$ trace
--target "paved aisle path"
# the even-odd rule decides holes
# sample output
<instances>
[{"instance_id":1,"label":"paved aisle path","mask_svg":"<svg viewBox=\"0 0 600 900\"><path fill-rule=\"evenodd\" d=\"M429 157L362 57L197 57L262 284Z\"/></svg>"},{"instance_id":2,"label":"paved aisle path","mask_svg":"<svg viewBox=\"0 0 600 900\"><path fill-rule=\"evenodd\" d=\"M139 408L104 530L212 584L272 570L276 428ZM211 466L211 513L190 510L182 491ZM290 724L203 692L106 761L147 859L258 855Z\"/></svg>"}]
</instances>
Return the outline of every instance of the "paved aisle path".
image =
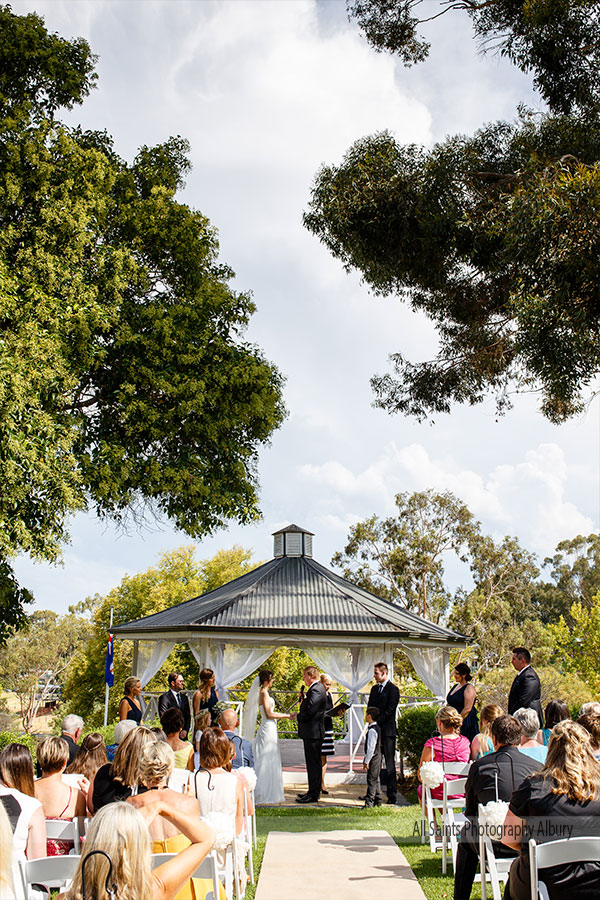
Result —
<instances>
[{"instance_id":1,"label":"paved aisle path","mask_svg":"<svg viewBox=\"0 0 600 900\"><path fill-rule=\"evenodd\" d=\"M292 833L269 832L255 900L362 900L376 896L388 900L425 900L424 894L404 856L386 831L341 831Z\"/></svg>"}]
</instances>

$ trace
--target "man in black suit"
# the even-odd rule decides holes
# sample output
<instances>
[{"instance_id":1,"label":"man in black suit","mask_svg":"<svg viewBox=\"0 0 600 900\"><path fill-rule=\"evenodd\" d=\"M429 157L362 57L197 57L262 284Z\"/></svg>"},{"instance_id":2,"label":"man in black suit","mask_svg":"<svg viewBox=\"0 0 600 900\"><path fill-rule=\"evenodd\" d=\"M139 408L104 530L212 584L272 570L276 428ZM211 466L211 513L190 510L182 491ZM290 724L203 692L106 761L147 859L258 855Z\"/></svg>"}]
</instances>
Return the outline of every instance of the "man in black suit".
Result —
<instances>
[{"instance_id":1,"label":"man in black suit","mask_svg":"<svg viewBox=\"0 0 600 900\"><path fill-rule=\"evenodd\" d=\"M396 712L399 701L399 691L395 684L389 679L387 665L383 662L379 662L374 667L374 676L376 683L371 689L367 706L379 708L379 715L377 722L381 736L381 750L384 757L385 765L381 767L387 772L387 790L388 804L395 804L397 795L397 782L395 761L396 743Z\"/></svg>"},{"instance_id":2,"label":"man in black suit","mask_svg":"<svg viewBox=\"0 0 600 900\"><path fill-rule=\"evenodd\" d=\"M541 701L541 689L540 680L537 674L531 666L531 656L528 650L522 646L513 649L511 662L517 673L511 687L508 699L508 711L511 715L521 708L531 708L537 712L540 723L540 728L543 728L543 715Z\"/></svg>"},{"instance_id":3,"label":"man in black suit","mask_svg":"<svg viewBox=\"0 0 600 900\"><path fill-rule=\"evenodd\" d=\"M519 787L526 777L539 769L539 763L518 749L521 738L521 724L510 715L502 715L494 721L491 731L494 752L476 760L471 765L467 779L465 795L465 813L468 821L462 830L458 844L454 883L454 900L469 900L478 864L478 803L485 804L494 800L509 801L514 790ZM493 842L496 855L501 857L514 856L513 852L501 844Z\"/></svg>"},{"instance_id":4,"label":"man in black suit","mask_svg":"<svg viewBox=\"0 0 600 900\"><path fill-rule=\"evenodd\" d=\"M183 691L185 686L183 676L179 673L170 673L168 677L169 690L159 696L158 709L159 718L161 718L166 710L173 707L180 708L184 719L184 725L179 737L183 740L187 738L190 728L191 717L189 701L187 696Z\"/></svg>"},{"instance_id":5,"label":"man in black suit","mask_svg":"<svg viewBox=\"0 0 600 900\"><path fill-rule=\"evenodd\" d=\"M324 724L323 719L326 706L326 689L319 679L319 670L314 666L309 666L303 670L303 680L308 690L302 700L297 716L299 737L303 740L304 751L308 780L308 792L295 798L297 803L308 803L317 802L320 797L322 779L321 760L321 748L324 735Z\"/></svg>"}]
</instances>

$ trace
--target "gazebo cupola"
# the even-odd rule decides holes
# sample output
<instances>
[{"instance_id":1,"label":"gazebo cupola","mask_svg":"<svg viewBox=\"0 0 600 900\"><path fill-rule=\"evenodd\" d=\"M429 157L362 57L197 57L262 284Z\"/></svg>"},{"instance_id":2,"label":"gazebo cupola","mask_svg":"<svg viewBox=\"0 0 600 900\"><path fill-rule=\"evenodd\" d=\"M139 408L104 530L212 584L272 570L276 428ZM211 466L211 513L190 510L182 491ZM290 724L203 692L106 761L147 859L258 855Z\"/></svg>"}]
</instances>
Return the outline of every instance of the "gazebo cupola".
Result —
<instances>
[{"instance_id":1,"label":"gazebo cupola","mask_svg":"<svg viewBox=\"0 0 600 900\"><path fill-rule=\"evenodd\" d=\"M274 558L291 557L303 557L312 558L313 554L312 549L312 539L314 534L294 524L292 524L272 534L274 538Z\"/></svg>"}]
</instances>

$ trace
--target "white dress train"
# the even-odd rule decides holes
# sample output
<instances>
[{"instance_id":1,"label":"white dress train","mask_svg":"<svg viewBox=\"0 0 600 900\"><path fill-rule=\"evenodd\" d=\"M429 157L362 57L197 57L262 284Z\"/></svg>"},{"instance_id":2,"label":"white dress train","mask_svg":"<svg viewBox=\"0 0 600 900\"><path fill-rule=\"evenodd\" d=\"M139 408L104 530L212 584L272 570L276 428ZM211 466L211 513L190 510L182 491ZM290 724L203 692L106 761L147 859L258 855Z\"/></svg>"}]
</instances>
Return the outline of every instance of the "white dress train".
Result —
<instances>
[{"instance_id":1,"label":"white dress train","mask_svg":"<svg viewBox=\"0 0 600 900\"><path fill-rule=\"evenodd\" d=\"M279 742L277 730L277 720L267 718L264 709L261 705L261 722L254 741L254 751L255 769L257 780L255 791L255 802L261 804L277 804L283 802L285 799ZM268 694L266 700L270 705L268 710L272 713L274 706L274 700Z\"/></svg>"}]
</instances>

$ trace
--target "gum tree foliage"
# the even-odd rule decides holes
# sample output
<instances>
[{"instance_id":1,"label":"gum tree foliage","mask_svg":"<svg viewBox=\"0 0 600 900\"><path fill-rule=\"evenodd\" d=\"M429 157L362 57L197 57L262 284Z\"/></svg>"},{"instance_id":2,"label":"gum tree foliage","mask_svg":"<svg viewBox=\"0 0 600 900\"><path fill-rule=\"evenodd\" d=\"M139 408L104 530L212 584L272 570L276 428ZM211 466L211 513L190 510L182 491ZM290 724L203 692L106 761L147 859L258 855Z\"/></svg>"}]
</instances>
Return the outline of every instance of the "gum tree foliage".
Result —
<instances>
[{"instance_id":1,"label":"gum tree foliage","mask_svg":"<svg viewBox=\"0 0 600 900\"><path fill-rule=\"evenodd\" d=\"M349 270L357 269L374 293L396 295L435 322L440 344L435 359L413 363L401 351L391 356L393 371L372 379L376 406L422 419L449 411L455 402L476 404L493 392L500 412L510 406L512 391L539 391L542 414L555 423L581 412L600 369L600 166L600 29L598 0L540 0L534 3L499 0L422 3L418 0L358 0L348 7L375 49L396 52L407 65L423 60L429 47L418 30L424 20L461 10L469 14L482 49L495 49L532 77L548 108L537 115L521 109L517 121L490 123L471 136L451 136L429 150L413 145L402 146L386 132L356 141L339 165L323 167L316 177L305 224Z\"/></svg>"},{"instance_id":2,"label":"gum tree foliage","mask_svg":"<svg viewBox=\"0 0 600 900\"><path fill-rule=\"evenodd\" d=\"M48 610L34 612L19 631L8 639L0 657L0 681L4 689L14 692L19 700L21 721L25 732L29 733L39 710L45 707L54 690L60 683L72 656L86 641L89 631L89 623L82 617L71 611L66 615L60 616Z\"/></svg>"},{"instance_id":3,"label":"gum tree foliage","mask_svg":"<svg viewBox=\"0 0 600 900\"><path fill-rule=\"evenodd\" d=\"M578 603L585 609L590 609L594 602L594 597L600 593L600 535L593 533L587 536L580 535L570 540L562 541L557 545L555 555L544 560L544 568L549 569L553 582L544 582L535 588L534 599L544 622L555 622L561 615L569 625L575 624L570 614L573 604Z\"/></svg>"},{"instance_id":4,"label":"gum tree foliage","mask_svg":"<svg viewBox=\"0 0 600 900\"><path fill-rule=\"evenodd\" d=\"M411 494L401 492L395 497L396 515L381 519L375 515L351 527L345 549L333 556L332 564L340 568L344 577L364 588L433 621L437 622L448 606L451 596L444 583L444 556L454 554L463 562L467 560L468 547L480 527L466 506L450 492L440 493L425 491Z\"/></svg>"},{"instance_id":5,"label":"gum tree foliage","mask_svg":"<svg viewBox=\"0 0 600 900\"><path fill-rule=\"evenodd\" d=\"M94 58L85 40L68 41L48 32L38 15L15 16L7 6L0 7L0 429L0 557L6 562L18 551L54 561L68 535L67 517L75 511L91 509L124 524L155 516L168 519L189 535L200 536L232 519L245 523L258 517L256 466L258 452L282 421L281 376L257 348L244 340L244 332L255 307L250 295L231 289L232 270L218 260L218 236L206 217L175 199L189 168L187 141L176 136L155 147L143 146L131 164L119 157L107 132L87 132L60 124L57 113L82 102L95 83ZM18 611L24 598L14 589L10 606Z\"/></svg>"}]
</instances>

